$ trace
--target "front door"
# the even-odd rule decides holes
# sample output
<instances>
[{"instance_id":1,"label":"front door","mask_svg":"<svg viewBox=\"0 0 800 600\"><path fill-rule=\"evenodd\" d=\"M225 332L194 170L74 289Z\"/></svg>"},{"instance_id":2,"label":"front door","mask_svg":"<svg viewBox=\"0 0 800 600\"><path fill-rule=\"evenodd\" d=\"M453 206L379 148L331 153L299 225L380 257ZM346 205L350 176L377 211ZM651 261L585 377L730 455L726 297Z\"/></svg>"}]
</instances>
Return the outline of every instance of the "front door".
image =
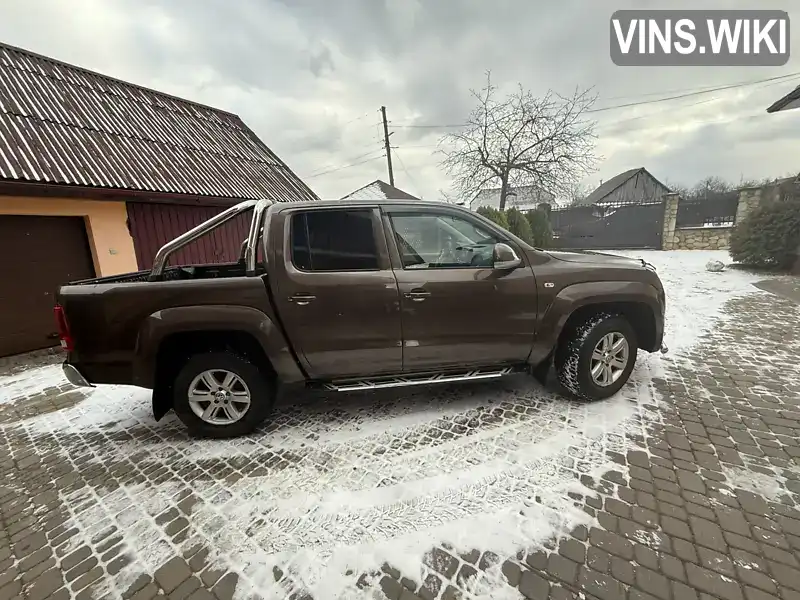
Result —
<instances>
[{"instance_id":1,"label":"front door","mask_svg":"<svg viewBox=\"0 0 800 600\"><path fill-rule=\"evenodd\" d=\"M273 236L284 245L275 255L284 260L270 268L270 276L276 285L276 304L289 338L311 378L327 379L400 372L402 365L402 347L397 283L391 267L379 210L371 207L355 208L293 209L284 211L283 234Z\"/></svg>"},{"instance_id":2,"label":"front door","mask_svg":"<svg viewBox=\"0 0 800 600\"><path fill-rule=\"evenodd\" d=\"M448 208L396 207L386 208L391 237L396 249L395 260L399 262L396 271L402 311L404 370L408 372L465 366L484 366L525 361L532 347L537 307L535 277L523 253L517 250L524 263L514 270L493 270L493 249L496 242L515 244L471 215Z\"/></svg>"}]
</instances>

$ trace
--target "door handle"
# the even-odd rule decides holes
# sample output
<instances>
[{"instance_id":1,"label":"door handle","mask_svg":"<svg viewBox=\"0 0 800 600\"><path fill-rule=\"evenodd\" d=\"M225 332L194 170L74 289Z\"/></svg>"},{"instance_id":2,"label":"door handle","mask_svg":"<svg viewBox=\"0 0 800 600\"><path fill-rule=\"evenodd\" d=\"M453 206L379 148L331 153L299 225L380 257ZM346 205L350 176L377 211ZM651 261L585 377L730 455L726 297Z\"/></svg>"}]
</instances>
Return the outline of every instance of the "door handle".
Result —
<instances>
[{"instance_id":1,"label":"door handle","mask_svg":"<svg viewBox=\"0 0 800 600\"><path fill-rule=\"evenodd\" d=\"M316 296L309 294L304 294L300 293L289 297L289 302L293 302L299 306L303 306L308 305L312 301L316 299Z\"/></svg>"},{"instance_id":2,"label":"door handle","mask_svg":"<svg viewBox=\"0 0 800 600\"><path fill-rule=\"evenodd\" d=\"M418 288L410 291L404 294L406 298L419 302L424 300L431 295L430 292Z\"/></svg>"}]
</instances>

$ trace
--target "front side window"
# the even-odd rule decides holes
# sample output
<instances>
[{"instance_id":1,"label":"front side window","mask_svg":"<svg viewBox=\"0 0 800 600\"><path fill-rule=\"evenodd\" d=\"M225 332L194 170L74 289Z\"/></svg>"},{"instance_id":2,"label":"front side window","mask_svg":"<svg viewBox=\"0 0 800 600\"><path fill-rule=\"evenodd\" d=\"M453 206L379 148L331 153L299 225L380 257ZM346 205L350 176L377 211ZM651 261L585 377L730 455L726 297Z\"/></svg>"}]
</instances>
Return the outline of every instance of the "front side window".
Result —
<instances>
[{"instance_id":1,"label":"front side window","mask_svg":"<svg viewBox=\"0 0 800 600\"><path fill-rule=\"evenodd\" d=\"M391 220L404 268L409 269L437 268L492 267L494 246L499 240L491 231L458 216L433 213L421 213L407 214L399 213L390 215Z\"/></svg>"},{"instance_id":2,"label":"front side window","mask_svg":"<svg viewBox=\"0 0 800 600\"><path fill-rule=\"evenodd\" d=\"M379 261L373 227L373 209L359 209L355 210L315 210L291 215L291 238L292 260L297 269L307 271L358 271L379 269Z\"/></svg>"}]
</instances>

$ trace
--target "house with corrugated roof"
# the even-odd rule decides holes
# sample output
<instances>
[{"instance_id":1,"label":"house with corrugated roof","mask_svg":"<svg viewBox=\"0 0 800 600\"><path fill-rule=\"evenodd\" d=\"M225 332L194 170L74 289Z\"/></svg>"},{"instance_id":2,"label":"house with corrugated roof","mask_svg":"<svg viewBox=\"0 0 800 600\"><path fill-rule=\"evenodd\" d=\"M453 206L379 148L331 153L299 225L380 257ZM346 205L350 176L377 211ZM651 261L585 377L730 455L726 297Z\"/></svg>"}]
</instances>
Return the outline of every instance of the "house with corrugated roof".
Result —
<instances>
[{"instance_id":1,"label":"house with corrugated roof","mask_svg":"<svg viewBox=\"0 0 800 600\"><path fill-rule=\"evenodd\" d=\"M410 200L418 200L420 199L396 187L378 179L352 192L341 198L343 200L383 200L387 199Z\"/></svg>"},{"instance_id":2,"label":"house with corrugated roof","mask_svg":"<svg viewBox=\"0 0 800 600\"><path fill-rule=\"evenodd\" d=\"M661 202L663 196L670 192L669 188L658 180L644 168L640 167L623 172L602 183L592 193L576 202L575 206L603 206L611 208L625 205L642 204L649 204Z\"/></svg>"},{"instance_id":3,"label":"house with corrugated roof","mask_svg":"<svg viewBox=\"0 0 800 600\"><path fill-rule=\"evenodd\" d=\"M0 356L51 346L57 343L52 315L53 295L59 285L68 281L149 268L159 246L243 199L316 200L317 196L234 114L165 94L0 43L0 282ZM173 262L209 263L235 260L250 223L245 214L211 236L196 242L176 253Z\"/></svg>"}]
</instances>

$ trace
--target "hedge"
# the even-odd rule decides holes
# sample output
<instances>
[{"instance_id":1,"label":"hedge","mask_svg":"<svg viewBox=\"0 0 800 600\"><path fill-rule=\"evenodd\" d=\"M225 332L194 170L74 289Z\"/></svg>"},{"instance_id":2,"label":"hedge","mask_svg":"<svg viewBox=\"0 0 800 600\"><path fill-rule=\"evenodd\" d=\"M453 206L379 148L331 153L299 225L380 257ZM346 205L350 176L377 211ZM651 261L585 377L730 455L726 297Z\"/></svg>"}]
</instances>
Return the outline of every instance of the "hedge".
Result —
<instances>
[{"instance_id":1,"label":"hedge","mask_svg":"<svg viewBox=\"0 0 800 600\"><path fill-rule=\"evenodd\" d=\"M797 263L800 258L800 198L795 197L768 203L755 208L739 223L734 227L730 240L730 254L734 261L749 266L787 270L797 267Z\"/></svg>"}]
</instances>

